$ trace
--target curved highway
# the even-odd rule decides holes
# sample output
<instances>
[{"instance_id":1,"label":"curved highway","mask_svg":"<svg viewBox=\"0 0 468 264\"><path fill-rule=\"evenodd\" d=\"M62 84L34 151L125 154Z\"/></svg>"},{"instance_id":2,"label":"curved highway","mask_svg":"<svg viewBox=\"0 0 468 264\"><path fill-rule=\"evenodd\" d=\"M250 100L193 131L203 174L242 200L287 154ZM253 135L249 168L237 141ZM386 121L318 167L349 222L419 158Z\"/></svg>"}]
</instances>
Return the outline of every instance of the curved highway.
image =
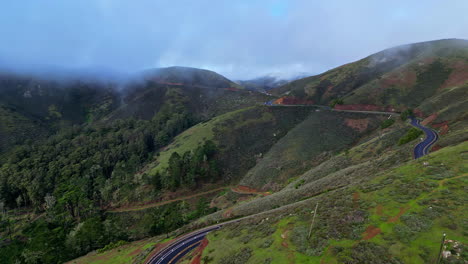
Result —
<instances>
[{"instance_id":1,"label":"curved highway","mask_svg":"<svg viewBox=\"0 0 468 264\"><path fill-rule=\"evenodd\" d=\"M197 247L209 232L220 229L224 225L242 220L253 216L252 215L215 225L187 234L177 238L166 246L160 251L151 257L146 263L149 264L175 264L188 253L192 250ZM414 151L414 158L416 159L428 154L431 147L438 139L437 133L431 129L428 128L421 125L419 120L415 118L411 118L411 125L423 131L426 136L424 140L415 146Z\"/></svg>"},{"instance_id":2,"label":"curved highway","mask_svg":"<svg viewBox=\"0 0 468 264\"><path fill-rule=\"evenodd\" d=\"M151 264L173 264L177 263L180 259L193 249L197 247L208 233L214 230L221 228L221 225L215 225L180 237L176 239L167 246L162 250L150 258L146 263Z\"/></svg>"},{"instance_id":3,"label":"curved highway","mask_svg":"<svg viewBox=\"0 0 468 264\"><path fill-rule=\"evenodd\" d=\"M417 159L423 156L428 154L430 149L433 145L438 139L438 137L437 133L433 130L429 128L425 127L421 125L419 120L413 117L412 119L411 117L411 125L417 128L422 130L425 134L426 135L424 140L415 146L414 151L414 158Z\"/></svg>"}]
</instances>

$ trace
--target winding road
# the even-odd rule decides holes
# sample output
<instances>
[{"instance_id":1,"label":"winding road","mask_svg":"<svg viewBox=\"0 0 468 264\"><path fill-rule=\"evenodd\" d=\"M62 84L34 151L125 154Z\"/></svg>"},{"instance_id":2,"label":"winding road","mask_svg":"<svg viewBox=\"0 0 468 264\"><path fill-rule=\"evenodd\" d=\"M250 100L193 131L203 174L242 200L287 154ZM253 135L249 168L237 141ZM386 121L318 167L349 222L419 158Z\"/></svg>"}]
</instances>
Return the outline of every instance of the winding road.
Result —
<instances>
[{"instance_id":1,"label":"winding road","mask_svg":"<svg viewBox=\"0 0 468 264\"><path fill-rule=\"evenodd\" d=\"M175 239L154 255L150 257L146 264L175 264L188 253L198 246L208 233L219 229L224 225L231 223L240 221L246 218L252 217L252 215L222 223L204 228L179 237ZM438 139L437 133L431 129L421 125L419 120L415 118L411 118L411 125L423 131L426 135L424 140L416 145L414 149L414 158L417 159L428 154L429 150ZM383 112L378 112L378 114L390 114ZM365 112L363 111L352 111L355 112ZM370 113L376 113L372 112L364 111Z\"/></svg>"},{"instance_id":2,"label":"winding road","mask_svg":"<svg viewBox=\"0 0 468 264\"><path fill-rule=\"evenodd\" d=\"M174 264L176 263L189 252L193 249L197 247L208 233L215 230L221 228L222 224L219 225L211 226L207 228L190 233L184 236L179 237L172 242L162 250L150 258L147 264Z\"/></svg>"},{"instance_id":3,"label":"winding road","mask_svg":"<svg viewBox=\"0 0 468 264\"><path fill-rule=\"evenodd\" d=\"M433 145L438 139L438 134L433 130L429 128L425 127L421 125L419 120L413 117L412 119L411 117L411 125L417 128L422 130L425 134L426 135L424 140L416 145L414 149L414 158L417 159L423 156L428 154L430 149Z\"/></svg>"}]
</instances>

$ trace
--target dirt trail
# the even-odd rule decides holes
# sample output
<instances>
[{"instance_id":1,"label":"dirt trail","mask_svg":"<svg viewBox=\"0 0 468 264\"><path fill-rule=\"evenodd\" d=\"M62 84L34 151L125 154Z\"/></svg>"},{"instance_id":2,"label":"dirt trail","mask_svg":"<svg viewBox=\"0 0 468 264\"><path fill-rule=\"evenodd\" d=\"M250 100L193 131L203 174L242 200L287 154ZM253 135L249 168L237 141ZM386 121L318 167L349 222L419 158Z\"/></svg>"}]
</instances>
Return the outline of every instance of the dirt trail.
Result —
<instances>
[{"instance_id":1,"label":"dirt trail","mask_svg":"<svg viewBox=\"0 0 468 264\"><path fill-rule=\"evenodd\" d=\"M262 192L255 189L251 188L247 186L239 185L240 186L232 187L231 186L231 191L236 193L243 194L257 194L265 196L272 194L269 192Z\"/></svg>"},{"instance_id":2,"label":"dirt trail","mask_svg":"<svg viewBox=\"0 0 468 264\"><path fill-rule=\"evenodd\" d=\"M159 206L167 204L178 201L190 199L195 197L204 195L219 191L225 189L230 188L230 186L223 186L225 187L221 187L207 191L188 196L186 196L174 199L162 201L160 202L156 202L140 205L127 206L108 210L108 212L119 212L136 211Z\"/></svg>"}]
</instances>

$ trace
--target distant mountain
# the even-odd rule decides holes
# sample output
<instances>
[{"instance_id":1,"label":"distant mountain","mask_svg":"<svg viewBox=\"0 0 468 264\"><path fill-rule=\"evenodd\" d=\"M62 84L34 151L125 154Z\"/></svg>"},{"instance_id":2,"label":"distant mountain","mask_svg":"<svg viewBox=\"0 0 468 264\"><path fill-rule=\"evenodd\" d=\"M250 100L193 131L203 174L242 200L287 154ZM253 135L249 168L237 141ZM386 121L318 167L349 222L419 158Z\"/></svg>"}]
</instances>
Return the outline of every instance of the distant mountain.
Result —
<instances>
[{"instance_id":1,"label":"distant mountain","mask_svg":"<svg viewBox=\"0 0 468 264\"><path fill-rule=\"evenodd\" d=\"M215 72L207 70L188 67L173 66L175 67L159 68L146 70L140 74L137 74L137 77L141 77L145 80L150 80L161 83L166 84L182 84L188 86L197 86L202 87L204 86L214 88L228 88L230 87L241 88L240 86L223 76Z\"/></svg>"},{"instance_id":2,"label":"distant mountain","mask_svg":"<svg viewBox=\"0 0 468 264\"><path fill-rule=\"evenodd\" d=\"M463 89L454 89L466 85L468 77L468 40L446 39L399 46L382 51L355 62L338 67L321 74L294 81L272 90L272 93L279 95L288 95L312 100L318 104L327 104L336 99L342 99L344 104L372 104L382 106L391 106L397 109L424 107L424 102L428 99L445 93L447 98L453 96L462 99ZM439 109L445 107L447 102L439 104ZM426 109L433 112L438 109Z\"/></svg>"},{"instance_id":3,"label":"distant mountain","mask_svg":"<svg viewBox=\"0 0 468 264\"><path fill-rule=\"evenodd\" d=\"M209 118L217 114L236 109L264 99L250 93L225 77L212 71L185 67L171 67L146 70L123 79L109 74L100 79L89 76L93 76L82 72L57 71L60 73L40 76L36 74L30 75L11 73L0 73L0 139L0 153L14 145L30 138L38 139L55 131L64 126L123 118L151 119L154 115L169 98L165 95L171 90L178 89L180 94L184 96L185 104L195 115L201 119Z\"/></svg>"},{"instance_id":4,"label":"distant mountain","mask_svg":"<svg viewBox=\"0 0 468 264\"><path fill-rule=\"evenodd\" d=\"M284 85L290 82L307 76L307 74L303 73L297 75L293 77L286 77L273 74L263 76L248 80L241 80L235 81L239 84L249 90L264 92L266 92L270 90Z\"/></svg>"}]
</instances>

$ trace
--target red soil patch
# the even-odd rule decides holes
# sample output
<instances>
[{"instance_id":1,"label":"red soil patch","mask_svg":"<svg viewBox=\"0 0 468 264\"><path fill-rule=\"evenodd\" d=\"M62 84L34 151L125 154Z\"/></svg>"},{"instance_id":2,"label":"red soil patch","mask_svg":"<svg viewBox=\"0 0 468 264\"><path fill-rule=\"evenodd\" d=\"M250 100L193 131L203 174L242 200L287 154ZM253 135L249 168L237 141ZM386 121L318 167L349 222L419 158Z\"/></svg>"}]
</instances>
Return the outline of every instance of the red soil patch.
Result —
<instances>
[{"instance_id":1,"label":"red soil patch","mask_svg":"<svg viewBox=\"0 0 468 264\"><path fill-rule=\"evenodd\" d=\"M282 97L274 101L274 104L287 105L310 105L315 103L311 100L306 100L298 98L292 97Z\"/></svg>"},{"instance_id":2,"label":"red soil patch","mask_svg":"<svg viewBox=\"0 0 468 264\"><path fill-rule=\"evenodd\" d=\"M230 218L233 214L232 215L233 208L229 208L231 209L228 209L222 214L223 218Z\"/></svg>"},{"instance_id":3,"label":"red soil patch","mask_svg":"<svg viewBox=\"0 0 468 264\"><path fill-rule=\"evenodd\" d=\"M196 249L195 254L196 254L195 256L190 263L191 264L201 264L201 260L202 254L204 250L207 246L209 242L208 239L204 238L198 248Z\"/></svg>"},{"instance_id":4,"label":"red soil patch","mask_svg":"<svg viewBox=\"0 0 468 264\"><path fill-rule=\"evenodd\" d=\"M342 110L361 111L381 111L392 112L396 110L391 106L383 107L375 105L365 104L345 104L339 105L341 104L338 104L334 106L334 109L338 110Z\"/></svg>"},{"instance_id":5,"label":"red soil patch","mask_svg":"<svg viewBox=\"0 0 468 264\"><path fill-rule=\"evenodd\" d=\"M164 197L157 201L149 201L147 202L128 205L117 208L112 208L107 211L116 212L121 212L139 210L148 208L155 207L171 203L182 200L185 200L208 194L222 190L228 187L220 187L214 189L203 192L197 193L192 195L180 197L181 196L181 192L168 192Z\"/></svg>"},{"instance_id":6,"label":"red soil patch","mask_svg":"<svg viewBox=\"0 0 468 264\"><path fill-rule=\"evenodd\" d=\"M376 208L376 214L380 216L383 216L383 207L382 205L378 205Z\"/></svg>"},{"instance_id":7,"label":"red soil patch","mask_svg":"<svg viewBox=\"0 0 468 264\"><path fill-rule=\"evenodd\" d=\"M417 75L416 77L416 72L409 70L405 70L407 71L402 71L391 74L381 79L380 83L383 88L388 88L393 86L397 86L408 87L414 85L416 81Z\"/></svg>"},{"instance_id":8,"label":"red soil patch","mask_svg":"<svg viewBox=\"0 0 468 264\"><path fill-rule=\"evenodd\" d=\"M334 87L333 85L329 85L326 89L324 93L323 92L323 97L326 98L328 98L332 95L331 92Z\"/></svg>"},{"instance_id":9,"label":"red soil patch","mask_svg":"<svg viewBox=\"0 0 468 264\"><path fill-rule=\"evenodd\" d=\"M141 251L141 248L138 248L136 249L129 254L130 256L134 256L138 255Z\"/></svg>"},{"instance_id":10,"label":"red soil patch","mask_svg":"<svg viewBox=\"0 0 468 264\"><path fill-rule=\"evenodd\" d=\"M431 152L434 152L439 150L443 148L443 147L439 145L436 145L431 148Z\"/></svg>"},{"instance_id":11,"label":"red soil patch","mask_svg":"<svg viewBox=\"0 0 468 264\"><path fill-rule=\"evenodd\" d=\"M424 117L424 113L419 109L414 109L413 112L415 116L420 118Z\"/></svg>"},{"instance_id":12,"label":"red soil patch","mask_svg":"<svg viewBox=\"0 0 468 264\"><path fill-rule=\"evenodd\" d=\"M360 198L360 194L358 192L354 192L353 195L353 207L356 209L359 205L358 203Z\"/></svg>"},{"instance_id":13,"label":"red soil patch","mask_svg":"<svg viewBox=\"0 0 468 264\"><path fill-rule=\"evenodd\" d=\"M443 135L444 135L448 133L449 129L449 127L450 126L446 125L444 126L440 129L440 133L438 134Z\"/></svg>"},{"instance_id":14,"label":"red soil patch","mask_svg":"<svg viewBox=\"0 0 468 264\"><path fill-rule=\"evenodd\" d=\"M468 82L468 66L467 62L459 61L450 66L454 68L448 78L441 87L441 89L462 85Z\"/></svg>"},{"instance_id":15,"label":"red soil patch","mask_svg":"<svg viewBox=\"0 0 468 264\"><path fill-rule=\"evenodd\" d=\"M369 120L367 119L354 119L346 118L345 120L345 124L349 127L360 132L363 132L367 130L369 124Z\"/></svg>"},{"instance_id":16,"label":"red soil patch","mask_svg":"<svg viewBox=\"0 0 468 264\"><path fill-rule=\"evenodd\" d=\"M421 125L426 126L430 124L437 118L438 114L436 113L433 114L424 119L421 123Z\"/></svg>"},{"instance_id":17,"label":"red soil patch","mask_svg":"<svg viewBox=\"0 0 468 264\"><path fill-rule=\"evenodd\" d=\"M243 194L258 194L263 195L265 196L271 194L268 192L262 192L258 190L247 186L239 185L239 186L231 188L232 191L236 193Z\"/></svg>"},{"instance_id":18,"label":"red soil patch","mask_svg":"<svg viewBox=\"0 0 468 264\"><path fill-rule=\"evenodd\" d=\"M408 206L406 207L401 207L399 213L395 216L389 219L388 221L389 223L393 223L397 221L398 221L402 214L403 215L410 207Z\"/></svg>"},{"instance_id":19,"label":"red soil patch","mask_svg":"<svg viewBox=\"0 0 468 264\"><path fill-rule=\"evenodd\" d=\"M433 126L431 127L438 128L439 128L439 134L441 135L445 135L449 130L448 121L444 121L444 122L431 125Z\"/></svg>"},{"instance_id":20,"label":"red soil patch","mask_svg":"<svg viewBox=\"0 0 468 264\"><path fill-rule=\"evenodd\" d=\"M368 226L363 234L363 240L367 240L371 239L377 235L381 233L381 229L376 227L372 225L371 225L369 226Z\"/></svg>"}]
</instances>

